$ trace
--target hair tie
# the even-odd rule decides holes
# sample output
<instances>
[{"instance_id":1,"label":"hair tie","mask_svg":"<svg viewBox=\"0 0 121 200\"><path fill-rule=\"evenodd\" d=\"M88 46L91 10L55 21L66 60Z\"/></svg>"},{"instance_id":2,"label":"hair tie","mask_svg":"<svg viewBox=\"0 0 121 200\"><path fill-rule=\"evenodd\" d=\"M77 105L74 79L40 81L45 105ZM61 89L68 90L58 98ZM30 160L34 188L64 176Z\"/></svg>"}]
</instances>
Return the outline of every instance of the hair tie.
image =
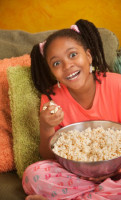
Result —
<instances>
[{"instance_id":1,"label":"hair tie","mask_svg":"<svg viewBox=\"0 0 121 200\"><path fill-rule=\"evenodd\" d=\"M47 41L43 41L45 42L39 43L40 53L43 55L44 54L43 51L44 46L46 42Z\"/></svg>"},{"instance_id":2,"label":"hair tie","mask_svg":"<svg viewBox=\"0 0 121 200\"><path fill-rule=\"evenodd\" d=\"M43 55L44 54L43 51L44 46L46 42L47 41L43 41L45 42L39 43L40 53ZM79 29L78 29L77 25L71 25L70 29L72 29L77 32L80 33Z\"/></svg>"},{"instance_id":3,"label":"hair tie","mask_svg":"<svg viewBox=\"0 0 121 200\"><path fill-rule=\"evenodd\" d=\"M80 32L77 25L71 25L71 29L72 29L77 32L80 33Z\"/></svg>"}]
</instances>

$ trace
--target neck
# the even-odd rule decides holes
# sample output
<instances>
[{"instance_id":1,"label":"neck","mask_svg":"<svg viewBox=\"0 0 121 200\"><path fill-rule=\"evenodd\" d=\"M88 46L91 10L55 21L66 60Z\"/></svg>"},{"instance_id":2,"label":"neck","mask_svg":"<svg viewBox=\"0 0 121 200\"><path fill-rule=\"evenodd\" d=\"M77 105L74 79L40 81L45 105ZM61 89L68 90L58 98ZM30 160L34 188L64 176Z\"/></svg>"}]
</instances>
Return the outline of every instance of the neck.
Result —
<instances>
[{"instance_id":1,"label":"neck","mask_svg":"<svg viewBox=\"0 0 121 200\"><path fill-rule=\"evenodd\" d=\"M85 109L90 109L92 107L95 94L96 88L96 83L92 75L89 80L86 83L83 88L81 88L77 90L73 90L68 88L69 91L72 97Z\"/></svg>"}]
</instances>

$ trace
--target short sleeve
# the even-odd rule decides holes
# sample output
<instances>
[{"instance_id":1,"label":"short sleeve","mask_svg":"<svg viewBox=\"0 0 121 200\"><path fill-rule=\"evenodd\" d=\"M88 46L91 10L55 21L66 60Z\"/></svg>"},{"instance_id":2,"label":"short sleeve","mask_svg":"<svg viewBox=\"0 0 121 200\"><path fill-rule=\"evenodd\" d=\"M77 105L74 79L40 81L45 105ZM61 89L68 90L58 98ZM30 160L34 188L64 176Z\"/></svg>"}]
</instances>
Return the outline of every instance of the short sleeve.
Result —
<instances>
[{"instance_id":1,"label":"short sleeve","mask_svg":"<svg viewBox=\"0 0 121 200\"><path fill-rule=\"evenodd\" d=\"M42 95L41 98L40 111L42 110L44 104L48 102L49 102L49 100L47 96L46 95Z\"/></svg>"}]
</instances>

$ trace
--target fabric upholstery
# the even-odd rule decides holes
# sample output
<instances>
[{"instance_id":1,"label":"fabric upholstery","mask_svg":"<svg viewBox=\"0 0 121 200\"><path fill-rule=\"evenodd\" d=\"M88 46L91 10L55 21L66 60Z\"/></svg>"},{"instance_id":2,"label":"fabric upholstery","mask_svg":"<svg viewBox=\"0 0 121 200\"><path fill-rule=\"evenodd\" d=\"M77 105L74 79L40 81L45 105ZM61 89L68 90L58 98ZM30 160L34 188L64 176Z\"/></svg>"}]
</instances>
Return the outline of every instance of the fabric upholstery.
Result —
<instances>
[{"instance_id":1,"label":"fabric upholstery","mask_svg":"<svg viewBox=\"0 0 121 200\"><path fill-rule=\"evenodd\" d=\"M39 125L39 114L40 100L40 95L36 90L31 79L30 68L26 67L22 67L18 66L13 68L10 67L8 70L9 92L10 99L10 103L12 118L13 140L13 147L15 163L18 175L22 178L23 172L28 165L32 163L41 159L39 153L40 130Z\"/></svg>"},{"instance_id":2,"label":"fabric upholstery","mask_svg":"<svg viewBox=\"0 0 121 200\"><path fill-rule=\"evenodd\" d=\"M0 176L0 200L24 200L26 196L26 195L23 190L22 186L22 182L21 179L17 176L16 171L10 171L12 172L5 173L1 173Z\"/></svg>"},{"instance_id":3,"label":"fabric upholstery","mask_svg":"<svg viewBox=\"0 0 121 200\"><path fill-rule=\"evenodd\" d=\"M11 116L9 100L8 91L8 85L7 74L7 70L9 66L13 67L17 65L25 66L30 66L30 56L28 54L18 57L14 57L7 59L0 60L0 172L4 172L13 170L15 166L14 166L13 147L12 129Z\"/></svg>"},{"instance_id":4,"label":"fabric upholstery","mask_svg":"<svg viewBox=\"0 0 121 200\"><path fill-rule=\"evenodd\" d=\"M34 45L41 42L45 40L47 36L54 32L54 30L46 31L41 32L32 34L32 33L27 32L18 30L0 30L0 57L1 59L5 58L9 58L15 56L15 57L20 56L27 53L30 53L33 46ZM119 42L115 34L109 30L105 28L98 28L99 31L103 42L105 55L106 55L106 59L109 65L112 67L114 60L117 54L117 51L119 46Z\"/></svg>"}]
</instances>

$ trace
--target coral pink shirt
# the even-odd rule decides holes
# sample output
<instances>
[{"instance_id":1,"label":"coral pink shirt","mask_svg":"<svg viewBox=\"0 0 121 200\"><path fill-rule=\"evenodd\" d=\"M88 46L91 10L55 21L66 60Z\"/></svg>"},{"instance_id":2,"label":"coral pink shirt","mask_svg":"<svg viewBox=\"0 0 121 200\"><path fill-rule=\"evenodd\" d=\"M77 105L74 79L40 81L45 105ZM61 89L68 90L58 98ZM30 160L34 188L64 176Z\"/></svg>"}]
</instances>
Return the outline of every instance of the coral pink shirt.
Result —
<instances>
[{"instance_id":1,"label":"coral pink shirt","mask_svg":"<svg viewBox=\"0 0 121 200\"><path fill-rule=\"evenodd\" d=\"M83 121L94 120L107 120L121 123L121 75L119 74L106 72L107 76L103 78L103 75L97 77L101 80L101 85L97 80L96 83L96 91L92 107L91 108L87 110L82 107L70 94L67 88L62 84L60 89L56 84L54 87L54 91L57 95L51 95L51 97L56 104L61 106L64 112L64 118L61 124L57 127L56 126L56 130L60 128L61 127L74 123ZM42 109L44 103L48 102L49 101L47 96L46 95L42 95L41 99L41 103L40 110Z\"/></svg>"}]
</instances>

